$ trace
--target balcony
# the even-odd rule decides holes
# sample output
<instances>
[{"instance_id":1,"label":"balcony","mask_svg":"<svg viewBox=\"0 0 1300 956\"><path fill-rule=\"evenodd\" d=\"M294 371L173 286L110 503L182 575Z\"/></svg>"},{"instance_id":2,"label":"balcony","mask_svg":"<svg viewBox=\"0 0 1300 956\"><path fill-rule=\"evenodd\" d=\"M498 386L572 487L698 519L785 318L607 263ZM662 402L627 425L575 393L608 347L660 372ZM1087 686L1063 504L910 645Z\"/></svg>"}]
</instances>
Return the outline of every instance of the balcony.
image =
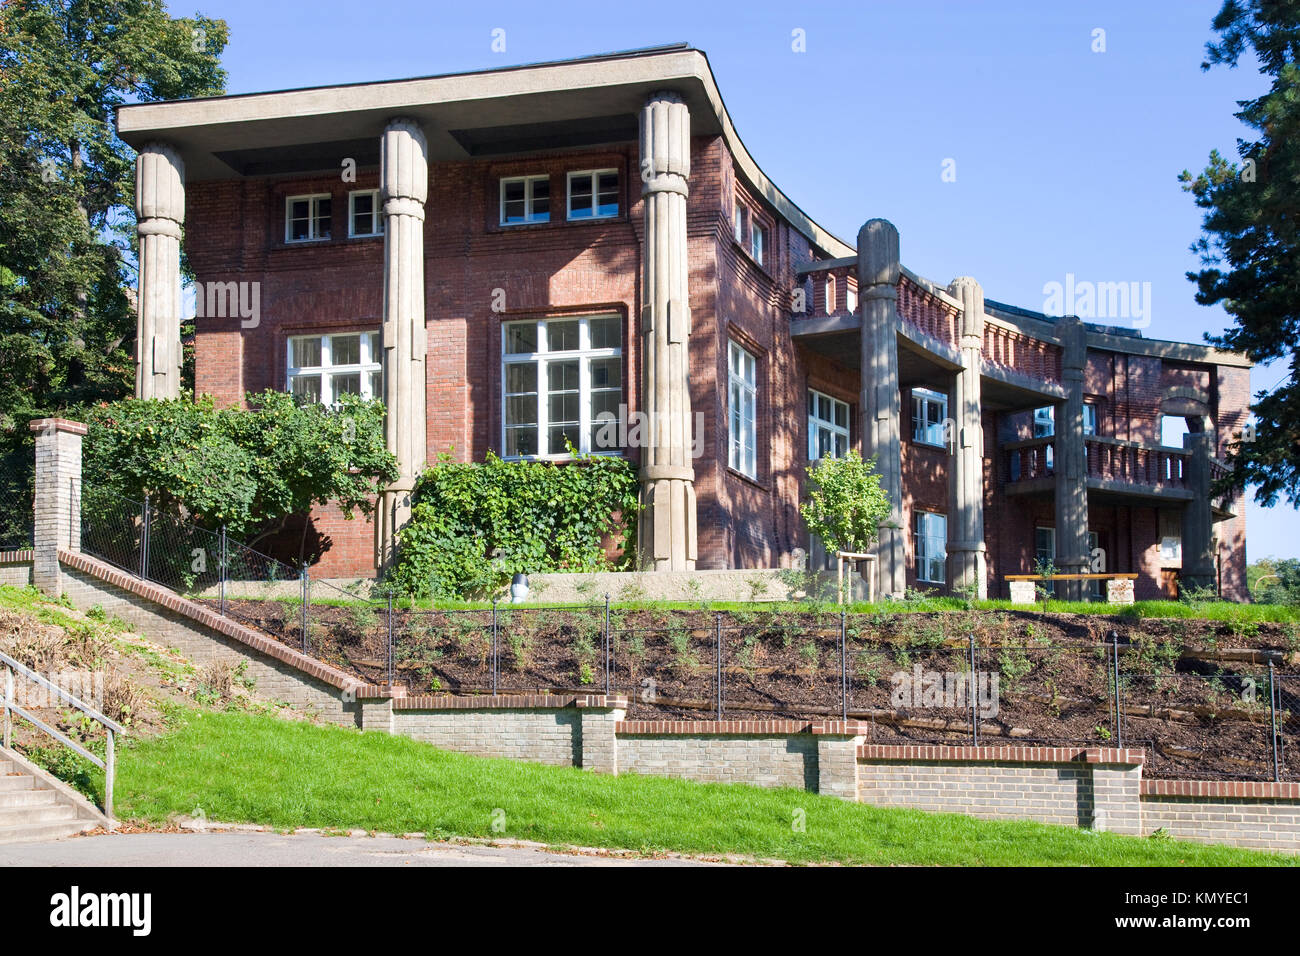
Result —
<instances>
[{"instance_id":1,"label":"balcony","mask_svg":"<svg viewBox=\"0 0 1300 956\"><path fill-rule=\"evenodd\" d=\"M1087 436L1086 440L1087 484L1090 491L1125 497L1189 500L1193 497L1187 482L1190 451L1167 446L1135 442L1099 436ZM1055 437L1047 437L1003 444L1002 448L1006 494L1032 494L1052 491L1055 485L1054 468Z\"/></svg>"}]
</instances>

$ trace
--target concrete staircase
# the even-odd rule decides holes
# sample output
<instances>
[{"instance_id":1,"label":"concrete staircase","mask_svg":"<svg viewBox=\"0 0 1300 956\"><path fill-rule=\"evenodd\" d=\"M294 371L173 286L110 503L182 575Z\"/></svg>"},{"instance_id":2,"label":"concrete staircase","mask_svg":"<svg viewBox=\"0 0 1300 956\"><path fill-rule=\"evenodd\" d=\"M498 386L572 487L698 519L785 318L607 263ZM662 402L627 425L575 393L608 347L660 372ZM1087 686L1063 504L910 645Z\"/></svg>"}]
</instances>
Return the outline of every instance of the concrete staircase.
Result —
<instances>
[{"instance_id":1,"label":"concrete staircase","mask_svg":"<svg viewBox=\"0 0 1300 956\"><path fill-rule=\"evenodd\" d=\"M0 845L60 839L96 827L112 828L115 824L78 793L15 753L0 747Z\"/></svg>"}]
</instances>

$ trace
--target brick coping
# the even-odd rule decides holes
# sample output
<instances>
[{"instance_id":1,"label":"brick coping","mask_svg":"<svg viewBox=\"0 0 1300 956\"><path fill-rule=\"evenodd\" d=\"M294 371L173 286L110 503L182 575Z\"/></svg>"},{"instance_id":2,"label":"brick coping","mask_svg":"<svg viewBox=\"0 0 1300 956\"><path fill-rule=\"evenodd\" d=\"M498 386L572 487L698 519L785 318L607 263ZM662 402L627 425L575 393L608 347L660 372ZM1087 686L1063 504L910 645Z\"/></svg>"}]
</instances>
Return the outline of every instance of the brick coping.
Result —
<instances>
[{"instance_id":1,"label":"brick coping","mask_svg":"<svg viewBox=\"0 0 1300 956\"><path fill-rule=\"evenodd\" d=\"M1208 781L1149 779L1141 782L1140 793L1142 797L1216 798L1300 801L1300 782L1225 781L1221 780Z\"/></svg>"},{"instance_id":2,"label":"brick coping","mask_svg":"<svg viewBox=\"0 0 1300 956\"><path fill-rule=\"evenodd\" d=\"M0 551L0 564L9 564L34 563L34 550L30 549L19 549L21 550Z\"/></svg>"},{"instance_id":3,"label":"brick coping","mask_svg":"<svg viewBox=\"0 0 1300 956\"><path fill-rule=\"evenodd\" d=\"M553 710L573 708L584 709L627 709L627 698L599 695L499 695L449 695L399 696L391 697L394 711L449 710ZM373 699L384 699L390 696L386 693L374 695ZM369 696L359 692L359 696Z\"/></svg>"},{"instance_id":4,"label":"brick coping","mask_svg":"<svg viewBox=\"0 0 1300 956\"><path fill-rule=\"evenodd\" d=\"M616 722L615 735L635 736L640 735L716 735L773 736L807 734L819 736L842 736L853 737L865 734L867 727L855 721L799 720L715 720L709 721L641 720Z\"/></svg>"},{"instance_id":5,"label":"brick coping","mask_svg":"<svg viewBox=\"0 0 1300 956\"><path fill-rule=\"evenodd\" d=\"M60 548L57 553L60 563L76 569L92 577L167 608L180 615L218 632L267 656L271 657L340 690L353 691L360 684L354 677L235 622L164 587L132 576L96 559Z\"/></svg>"},{"instance_id":6,"label":"brick coping","mask_svg":"<svg viewBox=\"0 0 1300 956\"><path fill-rule=\"evenodd\" d=\"M29 424L29 430L35 432L42 432L52 429L59 432L63 432L83 436L88 433L88 425L72 420L56 417L31 420Z\"/></svg>"},{"instance_id":7,"label":"brick coping","mask_svg":"<svg viewBox=\"0 0 1300 956\"><path fill-rule=\"evenodd\" d=\"M1079 762L1091 764L1110 764L1140 766L1145 763L1145 752L1139 749L1129 749L1082 747L1047 747L1018 745L989 747L930 745L882 745L864 744L858 748L858 759L869 761L927 761L969 763L1058 763Z\"/></svg>"}]
</instances>

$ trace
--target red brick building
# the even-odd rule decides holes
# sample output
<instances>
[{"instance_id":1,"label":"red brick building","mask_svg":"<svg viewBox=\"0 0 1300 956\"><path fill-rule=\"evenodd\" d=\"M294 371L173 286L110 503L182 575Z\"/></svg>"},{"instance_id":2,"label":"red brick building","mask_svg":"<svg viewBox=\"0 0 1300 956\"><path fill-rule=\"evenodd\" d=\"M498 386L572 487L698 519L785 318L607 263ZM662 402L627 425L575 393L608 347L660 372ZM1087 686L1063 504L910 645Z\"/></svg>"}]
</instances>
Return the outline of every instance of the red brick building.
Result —
<instances>
[{"instance_id":1,"label":"red brick building","mask_svg":"<svg viewBox=\"0 0 1300 956\"><path fill-rule=\"evenodd\" d=\"M325 510L311 517L323 553L315 573L332 577L373 575L401 527L413 478L433 457L552 456L567 438L584 450L624 453L643 469L643 566L668 569L788 567L812 546L797 511L809 459L854 448L875 458L898 510L878 549L880 593L967 583L1004 596L1004 578L1048 557L1062 570L1136 571L1138 598L1168 590L1178 574L1245 599L1245 524L1241 500L1210 502L1208 481L1246 420L1250 368L1243 358L1196 345L1147 340L1132 329L1054 318L986 300L973 279L940 286L903 268L893 225L872 219L852 246L822 229L763 174L734 131L703 52L675 47L473 74L126 107L119 112L120 135L140 151L138 201L141 247L140 395L174 395L178 386L179 273L172 265L181 244L199 280L195 387L229 404L269 387L324 401L345 390L387 399L390 443L405 473L380 503L378 527ZM1164 416L1188 420L1187 448L1160 445Z\"/></svg>"}]
</instances>

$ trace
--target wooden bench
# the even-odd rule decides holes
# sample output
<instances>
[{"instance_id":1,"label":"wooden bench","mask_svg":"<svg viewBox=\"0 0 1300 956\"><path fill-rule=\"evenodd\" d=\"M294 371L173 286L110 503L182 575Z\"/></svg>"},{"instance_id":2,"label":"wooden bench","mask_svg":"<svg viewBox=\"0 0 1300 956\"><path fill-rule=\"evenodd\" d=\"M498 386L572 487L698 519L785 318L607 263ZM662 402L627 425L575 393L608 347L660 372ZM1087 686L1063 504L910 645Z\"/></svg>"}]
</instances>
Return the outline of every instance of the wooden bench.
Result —
<instances>
[{"instance_id":1,"label":"wooden bench","mask_svg":"<svg viewBox=\"0 0 1300 956\"><path fill-rule=\"evenodd\" d=\"M1085 581L1103 580L1107 582L1107 604L1134 604L1134 583L1138 576L1138 573L1084 573L1082 574L1054 574L1048 575L1026 574L1013 574L1004 576L1010 585L1010 601L1019 604L1036 604L1036 582L1062 580Z\"/></svg>"}]
</instances>

